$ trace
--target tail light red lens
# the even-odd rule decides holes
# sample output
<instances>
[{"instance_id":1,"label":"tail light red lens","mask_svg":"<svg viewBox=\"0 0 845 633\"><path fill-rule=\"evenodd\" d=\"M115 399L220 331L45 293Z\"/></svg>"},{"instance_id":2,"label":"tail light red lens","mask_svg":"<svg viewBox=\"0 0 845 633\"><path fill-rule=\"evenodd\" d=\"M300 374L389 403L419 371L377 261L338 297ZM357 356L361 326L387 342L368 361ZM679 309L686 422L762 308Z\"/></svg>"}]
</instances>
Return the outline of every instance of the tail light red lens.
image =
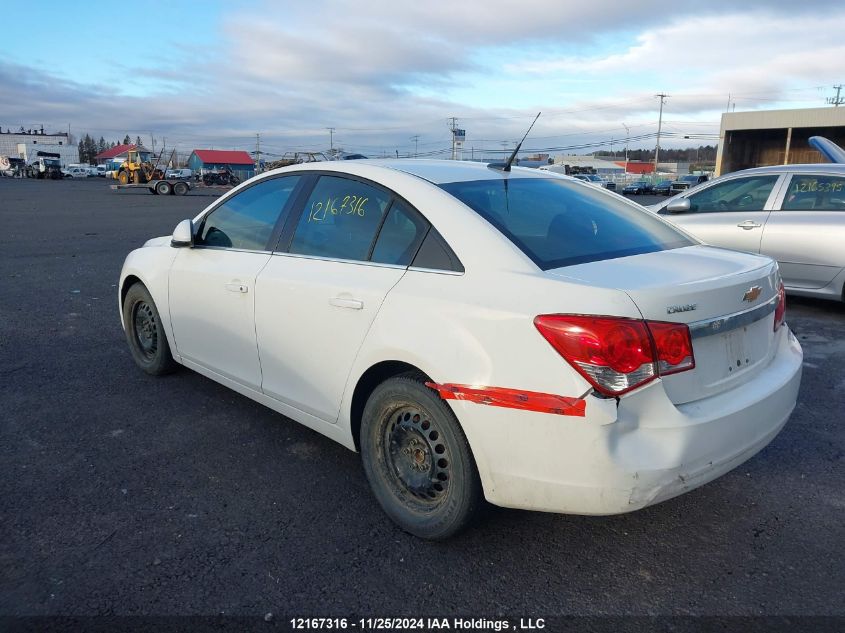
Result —
<instances>
[{"instance_id":1,"label":"tail light red lens","mask_svg":"<svg viewBox=\"0 0 845 633\"><path fill-rule=\"evenodd\" d=\"M665 322L646 321L647 326L653 337L658 365L658 374L662 376L693 369L695 365L690 334L688 326L684 324Z\"/></svg>"},{"instance_id":2,"label":"tail light red lens","mask_svg":"<svg viewBox=\"0 0 845 633\"><path fill-rule=\"evenodd\" d=\"M777 331L784 322L785 318L786 298L784 286L781 281L778 291L778 303L777 303L774 315L774 331Z\"/></svg>"},{"instance_id":3,"label":"tail light red lens","mask_svg":"<svg viewBox=\"0 0 845 633\"><path fill-rule=\"evenodd\" d=\"M695 366L689 328L685 324L655 322L613 317L598 317L579 315L540 315L533 320L537 329L565 360L601 393L610 396L618 396L649 382L658 376L689 370Z\"/></svg>"}]
</instances>

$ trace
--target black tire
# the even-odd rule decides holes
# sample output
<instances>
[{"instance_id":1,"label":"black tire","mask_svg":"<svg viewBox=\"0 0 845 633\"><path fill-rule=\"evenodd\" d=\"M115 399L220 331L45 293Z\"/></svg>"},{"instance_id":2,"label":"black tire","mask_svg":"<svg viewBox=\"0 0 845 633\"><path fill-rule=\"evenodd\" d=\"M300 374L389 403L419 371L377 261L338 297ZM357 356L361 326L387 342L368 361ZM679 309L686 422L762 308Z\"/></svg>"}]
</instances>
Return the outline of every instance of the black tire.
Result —
<instances>
[{"instance_id":1,"label":"black tire","mask_svg":"<svg viewBox=\"0 0 845 633\"><path fill-rule=\"evenodd\" d=\"M232 186L237 186L241 181L239 177L232 175L229 180L229 181Z\"/></svg>"},{"instance_id":2,"label":"black tire","mask_svg":"<svg viewBox=\"0 0 845 633\"><path fill-rule=\"evenodd\" d=\"M165 181L161 181L156 183L155 187L156 191L159 195L169 195L171 191L171 185Z\"/></svg>"},{"instance_id":3,"label":"black tire","mask_svg":"<svg viewBox=\"0 0 845 633\"><path fill-rule=\"evenodd\" d=\"M129 287L123 303L123 313L126 337L133 359L142 370L151 375L163 375L174 371L178 366L172 356L159 313L151 296L144 285L138 282Z\"/></svg>"},{"instance_id":4,"label":"black tire","mask_svg":"<svg viewBox=\"0 0 845 633\"><path fill-rule=\"evenodd\" d=\"M189 187L187 183L183 182L178 182L173 185L172 192L175 195L184 195L188 193Z\"/></svg>"},{"instance_id":5,"label":"black tire","mask_svg":"<svg viewBox=\"0 0 845 633\"><path fill-rule=\"evenodd\" d=\"M423 539L440 540L448 538L466 527L482 505L483 499L481 484L467 440L454 414L436 392L424 385L424 378L414 372L389 379L378 386L371 394L364 409L360 435L360 444L364 469L374 495L388 516L404 530Z\"/></svg>"}]
</instances>

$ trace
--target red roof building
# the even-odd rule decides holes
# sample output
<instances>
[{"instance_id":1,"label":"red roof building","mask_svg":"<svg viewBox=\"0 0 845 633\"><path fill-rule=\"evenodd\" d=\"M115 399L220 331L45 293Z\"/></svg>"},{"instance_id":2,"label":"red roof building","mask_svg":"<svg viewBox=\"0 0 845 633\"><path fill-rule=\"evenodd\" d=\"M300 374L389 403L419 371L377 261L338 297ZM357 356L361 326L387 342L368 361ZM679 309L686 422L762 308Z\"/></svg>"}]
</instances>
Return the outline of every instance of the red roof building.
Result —
<instances>
[{"instance_id":1,"label":"red roof building","mask_svg":"<svg viewBox=\"0 0 845 633\"><path fill-rule=\"evenodd\" d=\"M192 154L196 156L202 163L209 164L248 165L254 165L255 161L247 152L243 151L211 150L207 150L195 149Z\"/></svg>"},{"instance_id":2,"label":"red roof building","mask_svg":"<svg viewBox=\"0 0 845 633\"><path fill-rule=\"evenodd\" d=\"M116 158L116 157L127 154L129 150L135 149L136 145L134 144L120 144L101 152L95 156L95 160L99 163Z\"/></svg>"},{"instance_id":3,"label":"red roof building","mask_svg":"<svg viewBox=\"0 0 845 633\"><path fill-rule=\"evenodd\" d=\"M627 173L636 174L650 174L654 172L654 162L647 162L627 161ZM625 168L626 166L625 161L616 161L615 164Z\"/></svg>"},{"instance_id":4,"label":"red roof building","mask_svg":"<svg viewBox=\"0 0 845 633\"><path fill-rule=\"evenodd\" d=\"M246 151L224 150L216 150L194 149L188 160L188 167L198 174L202 174L211 171L228 168L243 180L255 176L255 161Z\"/></svg>"}]
</instances>

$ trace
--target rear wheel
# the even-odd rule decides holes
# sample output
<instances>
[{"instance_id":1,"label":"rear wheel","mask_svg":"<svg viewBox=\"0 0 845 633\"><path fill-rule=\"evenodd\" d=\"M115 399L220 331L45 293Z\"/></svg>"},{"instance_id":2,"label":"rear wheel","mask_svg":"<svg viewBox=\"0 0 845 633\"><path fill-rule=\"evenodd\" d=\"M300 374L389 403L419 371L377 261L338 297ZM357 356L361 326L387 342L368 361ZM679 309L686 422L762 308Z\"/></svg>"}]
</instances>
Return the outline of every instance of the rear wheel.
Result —
<instances>
[{"instance_id":1,"label":"rear wheel","mask_svg":"<svg viewBox=\"0 0 845 633\"><path fill-rule=\"evenodd\" d=\"M482 502L481 485L468 443L454 414L436 392L426 387L418 374L409 373L389 379L377 387L370 396L364 409L360 435L360 443L364 469L374 494L384 510L401 528L419 537L434 540L444 539L462 530L469 524Z\"/></svg>"},{"instance_id":2,"label":"rear wheel","mask_svg":"<svg viewBox=\"0 0 845 633\"><path fill-rule=\"evenodd\" d=\"M178 195L184 195L188 193L189 188L187 184L183 182L178 182L173 185L173 191L172 189L173 194Z\"/></svg>"},{"instance_id":3,"label":"rear wheel","mask_svg":"<svg viewBox=\"0 0 845 633\"><path fill-rule=\"evenodd\" d=\"M133 359L142 370L151 375L161 375L169 373L176 369L178 365L173 359L158 310L149 292L143 284L135 283L128 289L123 305L123 312L125 332Z\"/></svg>"},{"instance_id":4,"label":"rear wheel","mask_svg":"<svg viewBox=\"0 0 845 633\"><path fill-rule=\"evenodd\" d=\"M155 184L155 188L156 192L160 195L168 195L171 191L171 185L165 181L161 181Z\"/></svg>"}]
</instances>

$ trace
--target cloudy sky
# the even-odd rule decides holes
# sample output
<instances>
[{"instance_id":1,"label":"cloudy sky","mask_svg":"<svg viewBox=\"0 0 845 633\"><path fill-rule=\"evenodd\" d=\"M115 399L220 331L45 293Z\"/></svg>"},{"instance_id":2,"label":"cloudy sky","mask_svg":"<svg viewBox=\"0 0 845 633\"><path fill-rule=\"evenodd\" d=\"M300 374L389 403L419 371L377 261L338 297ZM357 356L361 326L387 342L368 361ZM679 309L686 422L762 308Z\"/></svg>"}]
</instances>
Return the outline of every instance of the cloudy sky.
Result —
<instances>
[{"instance_id":1,"label":"cloudy sky","mask_svg":"<svg viewBox=\"0 0 845 633\"><path fill-rule=\"evenodd\" d=\"M128 133L187 151L196 147L255 149L255 134L260 132L263 151L327 150L332 126L334 146L373 156L414 153L430 156L449 152L449 117L467 130L466 153L489 155L515 143L539 110L543 113L524 148L586 154L593 147L622 149L628 125L631 147L653 147L658 118L656 93L666 93L663 148L715 143L720 115L729 107L738 110L825 106L834 84L845 83L845 2L807 0L803 2L710 0L706 3L639 1L474 0L411 2L396 0L281 2L217 0L130 3L125 11L107 9L102 3L11 2L3 6L4 35L0 42L0 127L38 126L116 140Z\"/></svg>"}]
</instances>

